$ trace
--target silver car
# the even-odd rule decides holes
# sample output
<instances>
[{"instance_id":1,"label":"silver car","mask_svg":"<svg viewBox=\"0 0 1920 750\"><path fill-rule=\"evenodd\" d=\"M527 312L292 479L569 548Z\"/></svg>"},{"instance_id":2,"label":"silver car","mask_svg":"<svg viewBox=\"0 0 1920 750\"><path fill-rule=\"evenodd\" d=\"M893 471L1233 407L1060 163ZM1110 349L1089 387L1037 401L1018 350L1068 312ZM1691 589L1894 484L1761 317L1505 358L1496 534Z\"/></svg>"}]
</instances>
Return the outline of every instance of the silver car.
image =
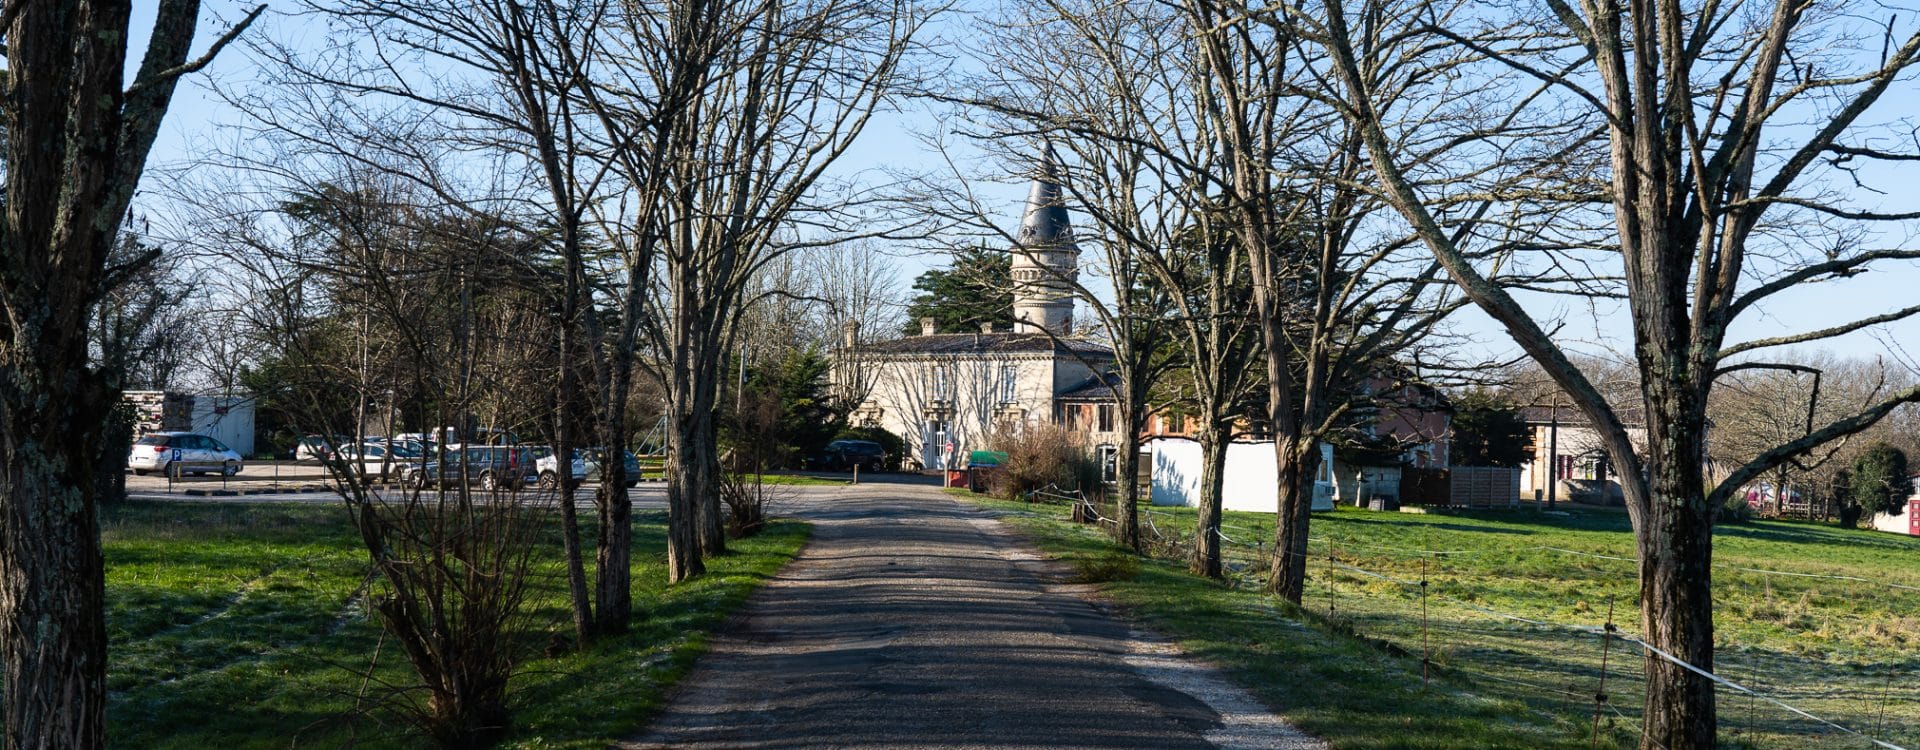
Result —
<instances>
[{"instance_id":1,"label":"silver car","mask_svg":"<svg viewBox=\"0 0 1920 750\"><path fill-rule=\"evenodd\" d=\"M129 452L127 466L138 476L158 472L172 473L176 476L187 474L198 476L217 471L227 476L237 475L243 467L243 459L239 454L212 437L186 432L153 432L138 439Z\"/></svg>"}]
</instances>

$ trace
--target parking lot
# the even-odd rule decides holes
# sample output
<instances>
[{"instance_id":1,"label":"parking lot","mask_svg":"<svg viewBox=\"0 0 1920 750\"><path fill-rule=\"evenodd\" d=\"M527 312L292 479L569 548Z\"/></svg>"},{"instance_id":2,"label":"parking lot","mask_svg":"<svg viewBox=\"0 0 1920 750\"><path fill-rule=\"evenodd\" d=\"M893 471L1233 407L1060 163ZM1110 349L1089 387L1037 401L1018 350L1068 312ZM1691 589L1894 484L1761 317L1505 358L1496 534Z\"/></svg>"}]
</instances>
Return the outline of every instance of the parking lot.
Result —
<instances>
[{"instance_id":1,"label":"parking lot","mask_svg":"<svg viewBox=\"0 0 1920 750\"><path fill-rule=\"evenodd\" d=\"M128 497L135 499L160 500L229 500L303 502L338 502L340 498L335 483L321 464L311 461L249 461L237 476L225 477L215 472L202 477L186 476L174 478L158 474L139 476L129 471L126 477ZM665 482L657 481L644 482L628 492L638 507L664 507ZM576 501L590 504L598 485L588 482L576 491ZM542 498L543 493L533 487L518 493L521 498ZM375 492L401 491L397 486L376 485ZM475 494L484 494L476 488Z\"/></svg>"}]
</instances>

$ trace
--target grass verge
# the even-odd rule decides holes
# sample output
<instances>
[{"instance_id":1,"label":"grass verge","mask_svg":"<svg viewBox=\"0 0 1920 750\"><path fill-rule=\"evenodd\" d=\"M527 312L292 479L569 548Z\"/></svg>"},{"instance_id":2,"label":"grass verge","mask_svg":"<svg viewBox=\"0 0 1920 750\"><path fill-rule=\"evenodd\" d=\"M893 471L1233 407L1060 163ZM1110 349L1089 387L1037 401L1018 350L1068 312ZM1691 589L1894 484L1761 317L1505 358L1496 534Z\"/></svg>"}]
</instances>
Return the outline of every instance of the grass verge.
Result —
<instances>
[{"instance_id":1,"label":"grass verge","mask_svg":"<svg viewBox=\"0 0 1920 750\"><path fill-rule=\"evenodd\" d=\"M1272 539L1272 515L1227 512L1223 532L1244 546L1228 546L1238 588L1191 576L1180 562L1145 561L1131 579L1111 575L1102 590L1117 604L1202 657L1219 664L1301 726L1340 748L1629 747L1638 739L1641 654L1615 641L1607 654L1609 704L1594 730L1603 645L1600 638L1489 615L1488 609L1570 627L1600 627L1610 601L1623 630L1639 631L1634 563L1587 555L1631 557L1632 539L1623 514L1601 511L1559 516L1505 513L1423 515L1343 510L1316 514L1306 611L1257 592L1266 562L1252 541ZM1917 540L1796 524L1764 523L1722 528L1717 535L1715 572L1722 672L1854 728L1910 747L1920 720L1920 685L1914 685L1917 593L1885 585L1920 585ZM1734 747L1857 747L1866 742L1726 690L1721 691L1722 744ZM1110 569L1114 547L1098 529L1066 521L1066 507L1007 502L956 492L990 508L1081 572ZM1194 515L1187 509L1154 509L1158 525L1191 533ZM1760 570L1858 577L1864 582L1752 572ZM1430 583L1426 610L1414 585L1423 575ZM1433 681L1422 684L1422 656L1431 659Z\"/></svg>"},{"instance_id":2,"label":"grass verge","mask_svg":"<svg viewBox=\"0 0 1920 750\"><path fill-rule=\"evenodd\" d=\"M109 730L116 746L161 748L416 747L424 744L387 718L367 710L374 697L412 685L412 672L363 607L366 555L339 505L140 503L108 507L103 514L109 629ZM516 726L507 746L529 748L596 748L646 725L671 686L704 650L709 636L756 588L794 557L809 535L805 523L777 520L761 536L733 542L730 554L709 561L709 575L683 586L665 586L663 514L636 512L634 550L636 619L628 634L600 640L588 651L528 661L514 684ZM540 631L526 635L544 642L549 634L570 634L555 529L530 604ZM582 536L592 540L595 531L588 522Z\"/></svg>"}]
</instances>

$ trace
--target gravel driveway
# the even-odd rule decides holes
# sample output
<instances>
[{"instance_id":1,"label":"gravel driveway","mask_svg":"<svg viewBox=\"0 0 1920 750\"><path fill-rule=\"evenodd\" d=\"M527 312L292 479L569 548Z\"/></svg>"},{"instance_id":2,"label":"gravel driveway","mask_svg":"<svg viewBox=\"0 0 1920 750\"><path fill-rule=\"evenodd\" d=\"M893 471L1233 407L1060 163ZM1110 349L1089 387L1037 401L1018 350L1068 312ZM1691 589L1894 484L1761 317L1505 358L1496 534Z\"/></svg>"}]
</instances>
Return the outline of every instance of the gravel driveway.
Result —
<instances>
[{"instance_id":1,"label":"gravel driveway","mask_svg":"<svg viewBox=\"0 0 1920 750\"><path fill-rule=\"evenodd\" d=\"M1061 584L1050 566L984 512L927 488L864 484L854 488L806 488L778 509L814 523L814 539L795 562L756 595L681 686L654 725L622 747L779 748L818 747L910 748L1017 747L1187 748L1221 747L1318 748L1322 744L1294 730L1240 690L1165 643L1138 633L1087 599L1087 587Z\"/></svg>"}]
</instances>

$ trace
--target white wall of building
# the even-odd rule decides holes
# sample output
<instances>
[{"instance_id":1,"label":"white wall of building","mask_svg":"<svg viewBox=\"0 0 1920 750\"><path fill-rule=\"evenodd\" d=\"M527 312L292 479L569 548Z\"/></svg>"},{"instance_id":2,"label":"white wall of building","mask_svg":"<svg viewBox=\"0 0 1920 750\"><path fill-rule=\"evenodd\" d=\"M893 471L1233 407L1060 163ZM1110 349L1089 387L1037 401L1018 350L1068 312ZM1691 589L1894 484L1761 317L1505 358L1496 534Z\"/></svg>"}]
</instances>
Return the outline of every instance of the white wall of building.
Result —
<instances>
[{"instance_id":1,"label":"white wall of building","mask_svg":"<svg viewBox=\"0 0 1920 750\"><path fill-rule=\"evenodd\" d=\"M192 411L190 417L191 431L212 437L244 456L251 456L255 448L254 405L251 397L197 395L193 399Z\"/></svg>"},{"instance_id":2,"label":"white wall of building","mask_svg":"<svg viewBox=\"0 0 1920 750\"><path fill-rule=\"evenodd\" d=\"M1920 536L1920 495L1910 499L1907 508L1900 515L1875 514L1871 520L1872 527L1877 530L1905 535Z\"/></svg>"},{"instance_id":3,"label":"white wall of building","mask_svg":"<svg viewBox=\"0 0 1920 750\"><path fill-rule=\"evenodd\" d=\"M1050 421L1057 365L1050 356L1014 354L1000 357L960 356L924 356L873 358L863 364L870 369L871 392L854 418L877 413L879 426L904 438L909 464L916 463L927 469L941 468L949 444L957 454L984 448L1001 422Z\"/></svg>"},{"instance_id":4,"label":"white wall of building","mask_svg":"<svg viewBox=\"0 0 1920 750\"><path fill-rule=\"evenodd\" d=\"M1271 441L1261 442L1234 442L1228 446L1222 480L1222 501L1225 510L1277 513L1278 480L1274 449ZM1196 441L1182 438L1159 438L1147 442L1152 455L1151 503L1155 505L1195 507L1199 502L1201 474L1204 468L1201 445ZM1332 502L1324 493L1316 492L1313 510L1332 510Z\"/></svg>"}]
</instances>

